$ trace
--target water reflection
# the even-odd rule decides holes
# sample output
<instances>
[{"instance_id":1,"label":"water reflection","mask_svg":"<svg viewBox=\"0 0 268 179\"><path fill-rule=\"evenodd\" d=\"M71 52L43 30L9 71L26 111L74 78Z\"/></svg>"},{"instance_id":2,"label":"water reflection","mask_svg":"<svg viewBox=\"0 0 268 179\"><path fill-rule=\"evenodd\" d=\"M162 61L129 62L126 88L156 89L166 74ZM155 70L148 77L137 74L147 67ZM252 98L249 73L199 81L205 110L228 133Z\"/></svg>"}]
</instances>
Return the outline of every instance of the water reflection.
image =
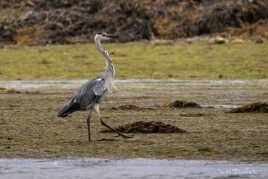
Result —
<instances>
[{"instance_id":1,"label":"water reflection","mask_svg":"<svg viewBox=\"0 0 268 179\"><path fill-rule=\"evenodd\" d=\"M30 81L24 80L19 80L1 81L0 79L0 87L3 88L12 88L20 90L21 89L26 89L47 88L64 88L68 89L72 88L76 88L80 86L88 80L85 79L83 80L28 80ZM119 84L126 83L131 83L138 84L137 86L150 83L152 86L153 84L158 85L164 83L171 85L173 84L176 85L176 84L191 85L196 84L194 85L220 84L253 84L259 83L268 84L268 79L256 80L188 80L166 79L162 80L152 79L128 79L126 80L115 80L115 83Z\"/></svg>"},{"instance_id":2,"label":"water reflection","mask_svg":"<svg viewBox=\"0 0 268 179\"><path fill-rule=\"evenodd\" d=\"M252 163L236 163L225 161L211 161L189 160L163 160L141 159L116 160L96 159L88 158L90 159L51 160L45 159L40 160L34 159L0 159L0 178L18 179L17 178L23 179L34 178L50 179L55 178L75 178L79 179L86 178L99 178L97 179L106 178L114 178L118 179L135 178L150 179L161 178L170 179L177 178L188 179L193 178L206 179L213 178L211 179L246 178L252 178L264 179L268 178L268 164Z\"/></svg>"}]
</instances>

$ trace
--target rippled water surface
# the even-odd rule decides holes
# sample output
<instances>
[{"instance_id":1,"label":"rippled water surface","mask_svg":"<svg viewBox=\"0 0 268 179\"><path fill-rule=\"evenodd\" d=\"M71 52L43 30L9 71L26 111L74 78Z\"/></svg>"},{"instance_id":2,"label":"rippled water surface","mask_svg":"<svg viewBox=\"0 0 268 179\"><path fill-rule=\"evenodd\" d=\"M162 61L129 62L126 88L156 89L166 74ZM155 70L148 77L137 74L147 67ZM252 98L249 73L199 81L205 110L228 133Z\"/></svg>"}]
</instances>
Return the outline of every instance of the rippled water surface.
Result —
<instances>
[{"instance_id":1,"label":"rippled water surface","mask_svg":"<svg viewBox=\"0 0 268 179\"><path fill-rule=\"evenodd\" d=\"M195 85L222 84L230 84L228 85L237 84L243 84L262 83L266 84L268 83L268 79L258 80L181 80L173 79L165 80L143 79L130 79L126 80L115 80L115 83L119 85L123 83L127 83L135 85L137 87L144 87L145 83L147 87L148 83L152 84L148 86L150 86L154 84L158 86L161 86L166 87L167 85L171 85L172 83L186 85ZM76 88L80 86L87 81L86 79L84 80L33 80L27 81L19 80L1 81L0 79L0 87L8 88L23 89L44 88Z\"/></svg>"},{"instance_id":2,"label":"rippled water surface","mask_svg":"<svg viewBox=\"0 0 268 179\"><path fill-rule=\"evenodd\" d=\"M182 98L184 97L194 99L203 107L223 108L228 109L239 107L243 104L257 101L260 96L267 95L268 85L268 79L254 80L187 80L167 79L163 80L149 79L128 79L126 80L115 80L114 82L119 92L115 93L116 96L121 97L155 96L163 97L172 96ZM0 88L10 88L22 91L37 91L41 93L47 91L53 91L61 92L61 90L70 89L73 91L77 90L78 88L88 80L37 80L25 81L21 80L5 81L0 81ZM263 101L263 97L259 98Z\"/></svg>"},{"instance_id":3,"label":"rippled water surface","mask_svg":"<svg viewBox=\"0 0 268 179\"><path fill-rule=\"evenodd\" d=\"M141 159L116 160L94 159L55 160L35 159L0 159L0 178L17 179L26 179L35 178L48 179L57 178L96 179L96 178L101 179L127 179L131 178L154 179L158 178L171 179L189 179L193 178L204 179L226 179L230 178L247 179L268 179L268 164L252 163L236 163L225 161L211 161L189 160L163 160Z\"/></svg>"}]
</instances>

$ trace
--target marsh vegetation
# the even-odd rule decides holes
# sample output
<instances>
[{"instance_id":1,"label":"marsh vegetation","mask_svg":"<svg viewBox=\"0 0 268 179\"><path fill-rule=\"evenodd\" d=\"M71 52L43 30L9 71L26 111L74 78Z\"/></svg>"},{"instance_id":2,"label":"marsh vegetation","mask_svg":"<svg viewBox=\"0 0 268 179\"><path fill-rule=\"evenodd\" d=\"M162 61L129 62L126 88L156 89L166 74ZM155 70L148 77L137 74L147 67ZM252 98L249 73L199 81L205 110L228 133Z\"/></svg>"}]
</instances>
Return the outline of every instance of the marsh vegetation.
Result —
<instances>
[{"instance_id":1,"label":"marsh vegetation","mask_svg":"<svg viewBox=\"0 0 268 179\"><path fill-rule=\"evenodd\" d=\"M250 41L237 44L230 43L222 44L213 44L206 42L197 42L189 45L186 41L176 42L166 45L167 44L144 43L110 44L104 44L113 59L116 70L116 79L165 79L169 78L186 79L260 79L268 77L268 43L258 44ZM45 80L49 79L53 80L72 79L89 79L94 77L104 71L105 63L102 56L98 53L94 44L86 45L42 46L35 47L19 46L7 46L0 48L0 80L31 80L35 79L40 80Z\"/></svg>"}]
</instances>

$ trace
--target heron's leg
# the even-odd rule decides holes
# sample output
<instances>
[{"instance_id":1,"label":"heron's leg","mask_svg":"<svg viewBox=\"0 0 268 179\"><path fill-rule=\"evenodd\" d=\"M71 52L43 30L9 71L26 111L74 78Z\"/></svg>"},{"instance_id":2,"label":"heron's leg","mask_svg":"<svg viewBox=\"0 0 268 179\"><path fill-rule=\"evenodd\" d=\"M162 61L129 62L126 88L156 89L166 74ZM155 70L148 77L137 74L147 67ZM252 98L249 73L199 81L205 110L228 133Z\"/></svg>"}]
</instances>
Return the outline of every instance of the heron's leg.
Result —
<instances>
[{"instance_id":1,"label":"heron's leg","mask_svg":"<svg viewBox=\"0 0 268 179\"><path fill-rule=\"evenodd\" d=\"M97 103L94 107L94 109L96 112L98 116L98 118L103 126L107 127L108 128L119 135L120 136L124 138L133 138L129 136L127 136L116 130L104 122L101 118L100 111L99 110L99 106Z\"/></svg>"},{"instance_id":2,"label":"heron's leg","mask_svg":"<svg viewBox=\"0 0 268 179\"><path fill-rule=\"evenodd\" d=\"M91 141L90 125L91 113L91 110L88 115L87 121L88 133L88 139L90 143Z\"/></svg>"}]
</instances>

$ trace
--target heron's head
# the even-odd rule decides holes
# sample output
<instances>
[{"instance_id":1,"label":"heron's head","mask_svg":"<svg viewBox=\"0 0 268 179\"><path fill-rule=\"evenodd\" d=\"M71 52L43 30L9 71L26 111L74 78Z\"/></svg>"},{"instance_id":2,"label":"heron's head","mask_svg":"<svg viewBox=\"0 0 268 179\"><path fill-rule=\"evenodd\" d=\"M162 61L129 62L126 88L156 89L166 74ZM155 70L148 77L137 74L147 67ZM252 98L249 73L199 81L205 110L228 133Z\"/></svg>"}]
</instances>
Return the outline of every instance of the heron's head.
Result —
<instances>
[{"instance_id":1,"label":"heron's head","mask_svg":"<svg viewBox=\"0 0 268 179\"><path fill-rule=\"evenodd\" d=\"M99 32L101 33L96 33L95 38L95 40L107 40L115 38L119 37L118 36L110 34L103 32Z\"/></svg>"}]
</instances>

